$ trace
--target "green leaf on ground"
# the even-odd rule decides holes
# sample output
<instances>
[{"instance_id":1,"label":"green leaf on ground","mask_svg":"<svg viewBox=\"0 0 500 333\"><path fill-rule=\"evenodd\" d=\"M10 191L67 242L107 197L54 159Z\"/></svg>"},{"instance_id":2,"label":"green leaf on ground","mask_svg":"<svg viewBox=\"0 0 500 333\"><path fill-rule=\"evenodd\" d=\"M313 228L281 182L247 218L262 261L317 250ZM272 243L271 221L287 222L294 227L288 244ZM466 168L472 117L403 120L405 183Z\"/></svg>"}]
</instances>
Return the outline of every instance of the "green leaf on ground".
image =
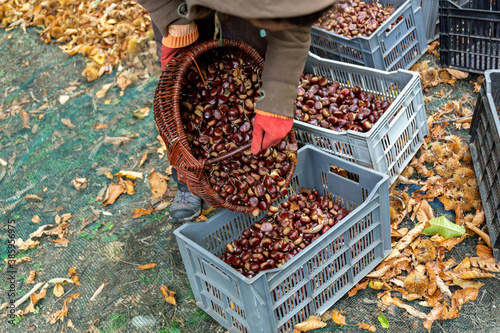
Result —
<instances>
[{"instance_id":1,"label":"green leaf on ground","mask_svg":"<svg viewBox=\"0 0 500 333\"><path fill-rule=\"evenodd\" d=\"M385 316L381 313L379 317L378 318L378 319L380 323L383 328L388 329L389 327L389 323Z\"/></svg>"},{"instance_id":2,"label":"green leaf on ground","mask_svg":"<svg viewBox=\"0 0 500 333\"><path fill-rule=\"evenodd\" d=\"M432 226L425 228L422 232L422 234L427 235L434 235L438 233L443 237L447 239L449 238L462 236L466 232L465 228L449 221L446 217L440 215L440 217L432 219L428 221Z\"/></svg>"}]
</instances>

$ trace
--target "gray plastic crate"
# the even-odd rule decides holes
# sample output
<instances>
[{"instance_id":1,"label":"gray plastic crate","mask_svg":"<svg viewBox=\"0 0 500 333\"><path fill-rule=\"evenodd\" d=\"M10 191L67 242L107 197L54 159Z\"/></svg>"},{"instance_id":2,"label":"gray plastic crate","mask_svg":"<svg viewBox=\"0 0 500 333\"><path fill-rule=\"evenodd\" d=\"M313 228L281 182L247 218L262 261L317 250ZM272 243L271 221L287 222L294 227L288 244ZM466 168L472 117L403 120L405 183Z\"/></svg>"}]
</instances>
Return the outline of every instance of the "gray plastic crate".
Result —
<instances>
[{"instance_id":1,"label":"gray plastic crate","mask_svg":"<svg viewBox=\"0 0 500 333\"><path fill-rule=\"evenodd\" d=\"M500 105L500 70L489 70L485 72L483 84L475 108L470 130L470 149L480 193L485 213L485 217L487 224L495 261L500 262L500 125L498 108Z\"/></svg>"},{"instance_id":2,"label":"gray plastic crate","mask_svg":"<svg viewBox=\"0 0 500 333\"><path fill-rule=\"evenodd\" d=\"M241 233L265 215L254 218L249 214L237 213L226 210L216 215L204 223L188 223L177 229L175 234L197 305L231 332L255 333L293 332L294 325L306 319L311 315L321 315L382 261L391 251L388 181L387 176L326 153L314 147L308 146L299 150L297 167L290 186L296 191L302 188L316 188L321 195L326 195L343 207L353 211L336 225L280 268L264 271L249 280L215 255L224 254L226 244L238 238ZM347 170L348 179L331 171L332 165Z\"/></svg>"},{"instance_id":3,"label":"gray plastic crate","mask_svg":"<svg viewBox=\"0 0 500 333\"><path fill-rule=\"evenodd\" d=\"M423 16L424 23L426 31L427 44L435 40L439 38L439 0L421 0L421 4Z\"/></svg>"},{"instance_id":4,"label":"gray plastic crate","mask_svg":"<svg viewBox=\"0 0 500 333\"><path fill-rule=\"evenodd\" d=\"M305 65L305 72L328 77L330 80L339 82L343 86L352 87L357 84L364 90L391 102L390 107L368 133L362 133L350 130L338 132L295 120L294 127L299 145L310 144L325 150L333 154L388 175L392 184L403 170L424 142L424 136L429 133L421 88L420 78L418 73L402 70L390 73L320 58L310 53Z\"/></svg>"},{"instance_id":5,"label":"gray plastic crate","mask_svg":"<svg viewBox=\"0 0 500 333\"><path fill-rule=\"evenodd\" d=\"M394 14L387 20L369 37L361 37L348 38L315 26L311 29L311 52L323 58L355 64L387 71L393 71L399 69L409 69L427 50L427 41L420 0L378 0L382 6L391 5L397 8ZM387 33L386 29L397 20L401 15L404 19Z\"/></svg>"}]
</instances>

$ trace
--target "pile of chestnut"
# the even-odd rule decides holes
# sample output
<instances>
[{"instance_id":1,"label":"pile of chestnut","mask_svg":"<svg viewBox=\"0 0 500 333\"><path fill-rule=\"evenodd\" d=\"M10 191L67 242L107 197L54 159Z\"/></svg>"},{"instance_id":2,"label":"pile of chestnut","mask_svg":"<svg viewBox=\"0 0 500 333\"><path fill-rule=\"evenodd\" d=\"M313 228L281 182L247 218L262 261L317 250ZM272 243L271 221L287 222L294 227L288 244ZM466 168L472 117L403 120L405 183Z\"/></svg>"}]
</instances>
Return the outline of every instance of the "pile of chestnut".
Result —
<instances>
[{"instance_id":1,"label":"pile of chestnut","mask_svg":"<svg viewBox=\"0 0 500 333\"><path fill-rule=\"evenodd\" d=\"M301 121L335 131L350 130L361 132L368 132L382 115L386 112L390 105L388 101L378 99L374 94L365 92L357 85L351 88L343 87L336 81L330 82L326 76L316 76L310 73L306 74L301 75L301 81L297 91L295 119Z\"/></svg>"},{"instance_id":2,"label":"pile of chestnut","mask_svg":"<svg viewBox=\"0 0 500 333\"><path fill-rule=\"evenodd\" d=\"M240 237L226 245L226 252L220 257L223 261L234 268L245 276L250 278L262 271L279 267L291 259L341 220L350 212L325 196L320 196L317 190L303 190L299 193L291 194L287 201L282 202L280 207L274 206L269 207L269 211L266 217L255 223L243 231Z\"/></svg>"},{"instance_id":3,"label":"pile of chestnut","mask_svg":"<svg viewBox=\"0 0 500 333\"><path fill-rule=\"evenodd\" d=\"M354 0L340 0L314 24L319 27L340 35L350 38L358 36L369 37L385 21L395 12L395 8L391 5L384 7L378 3L378 1L368 3L364 1ZM404 18L401 16L385 30L389 32L395 25Z\"/></svg>"},{"instance_id":4,"label":"pile of chestnut","mask_svg":"<svg viewBox=\"0 0 500 333\"><path fill-rule=\"evenodd\" d=\"M181 94L180 105L181 120L194 157L199 160L220 157L246 144L251 142L254 116L254 106L259 92L261 81L254 68L250 62L237 57L233 54L224 54L220 56L207 56L197 59L197 65L192 65L186 73L186 83ZM296 161L297 145L289 142L288 135L284 140L254 156L249 149L224 159L217 163L206 166L204 173L213 189L226 201L239 206L253 207L252 213L255 217L263 210L267 210L271 203L280 197L289 194L286 185L286 177L292 170L292 163Z\"/></svg>"}]
</instances>

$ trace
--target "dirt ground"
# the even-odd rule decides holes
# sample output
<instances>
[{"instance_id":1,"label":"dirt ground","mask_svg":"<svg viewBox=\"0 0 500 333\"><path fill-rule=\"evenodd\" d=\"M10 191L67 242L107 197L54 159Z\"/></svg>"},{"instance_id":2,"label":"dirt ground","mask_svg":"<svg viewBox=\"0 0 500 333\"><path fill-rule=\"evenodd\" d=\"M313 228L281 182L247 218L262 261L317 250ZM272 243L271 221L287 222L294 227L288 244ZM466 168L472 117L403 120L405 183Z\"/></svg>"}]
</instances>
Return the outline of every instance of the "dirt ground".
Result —
<instances>
[{"instance_id":1,"label":"dirt ground","mask_svg":"<svg viewBox=\"0 0 500 333\"><path fill-rule=\"evenodd\" d=\"M0 314L0 332L150 332L167 333L190 332L227 332L224 328L196 306L173 232L178 226L165 222L168 209L135 219L131 217L135 208L146 208L159 202L151 194L148 176L153 169L164 174L169 162L156 151L160 146L152 112L144 119L135 118L131 112L152 102L159 74L155 54L147 50L138 57L139 62L124 65L141 73L137 82L126 88L122 97L119 88L113 86L102 99L95 96L104 85L116 81L119 69L89 84L81 75L86 63L83 55L68 57L57 46L43 43L34 28L25 33L18 28L0 33L0 158L8 163L0 172L0 229L5 231L9 220L15 220L15 237L25 240L42 225L55 223L56 217L70 213L68 244L62 245L54 242L55 236L43 236L36 247L17 253L17 258L28 257L32 260L17 265L15 289L18 300L35 285L25 283L30 271L37 271L35 283L57 278L69 278L69 269L74 266L81 285L64 284L64 295L57 298L49 287L46 296L37 304L34 312L22 316L12 327L5 314ZM435 323L431 332L500 332L500 283L498 278L482 279L484 285L476 301L465 304L460 317L452 321ZM352 298L344 297L334 306L353 322L377 323L376 291L366 288ZM120 169L143 172L145 178L133 180L136 194L124 194L113 204L105 207L101 202L104 191L112 181L106 177L105 172L117 173ZM477 75L458 82L453 86L440 85L427 91L429 114L440 109L445 102L470 92L472 104L476 97L469 81L476 81ZM427 332L420 321L409 316L395 306L385 312L393 332ZM475 253L477 239L470 237L448 254L458 261ZM8 301L7 263L0 261L0 305ZM82 292L80 296L67 305L68 311L65 317L51 324L49 315L62 309L68 295ZM160 291L163 285L176 293L177 306L166 303ZM321 332L358 332L357 326L324 328ZM7 233L0 232L1 259L7 258ZM435 203L435 216L444 215L453 221L453 213L444 211L441 203ZM79 190L71 184L75 177L87 178L87 187ZM170 181L166 201L175 195L175 185ZM420 60L429 60L432 66L438 66L435 56L428 54ZM156 262L156 268L141 271L137 266ZM115 144L108 138L129 137L126 143ZM456 131L449 127L450 131L467 139L467 130ZM139 165L144 152L149 154L146 163ZM104 284L102 291L91 301L93 294ZM449 94L443 99L439 94L442 88ZM21 117L20 110L26 112L29 118ZM107 128L99 129L98 124L107 124ZM24 311L28 301L19 306ZM376 331L384 331L379 325ZM74 328L68 326L70 320Z\"/></svg>"}]
</instances>

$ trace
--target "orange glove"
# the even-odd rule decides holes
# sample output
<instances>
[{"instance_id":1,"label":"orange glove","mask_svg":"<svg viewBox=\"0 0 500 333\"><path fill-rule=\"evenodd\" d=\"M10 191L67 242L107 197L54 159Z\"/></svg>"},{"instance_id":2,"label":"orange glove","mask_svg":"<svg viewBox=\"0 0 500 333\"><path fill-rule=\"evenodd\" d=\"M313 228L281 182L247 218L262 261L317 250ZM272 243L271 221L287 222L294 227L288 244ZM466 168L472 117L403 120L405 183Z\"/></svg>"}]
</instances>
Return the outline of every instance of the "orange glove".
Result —
<instances>
[{"instance_id":1,"label":"orange glove","mask_svg":"<svg viewBox=\"0 0 500 333\"><path fill-rule=\"evenodd\" d=\"M259 110L255 110L256 114L253 126L253 136L251 150L254 155L267 148L272 145L279 143L292 129L293 123L293 118L277 115Z\"/></svg>"}]
</instances>

